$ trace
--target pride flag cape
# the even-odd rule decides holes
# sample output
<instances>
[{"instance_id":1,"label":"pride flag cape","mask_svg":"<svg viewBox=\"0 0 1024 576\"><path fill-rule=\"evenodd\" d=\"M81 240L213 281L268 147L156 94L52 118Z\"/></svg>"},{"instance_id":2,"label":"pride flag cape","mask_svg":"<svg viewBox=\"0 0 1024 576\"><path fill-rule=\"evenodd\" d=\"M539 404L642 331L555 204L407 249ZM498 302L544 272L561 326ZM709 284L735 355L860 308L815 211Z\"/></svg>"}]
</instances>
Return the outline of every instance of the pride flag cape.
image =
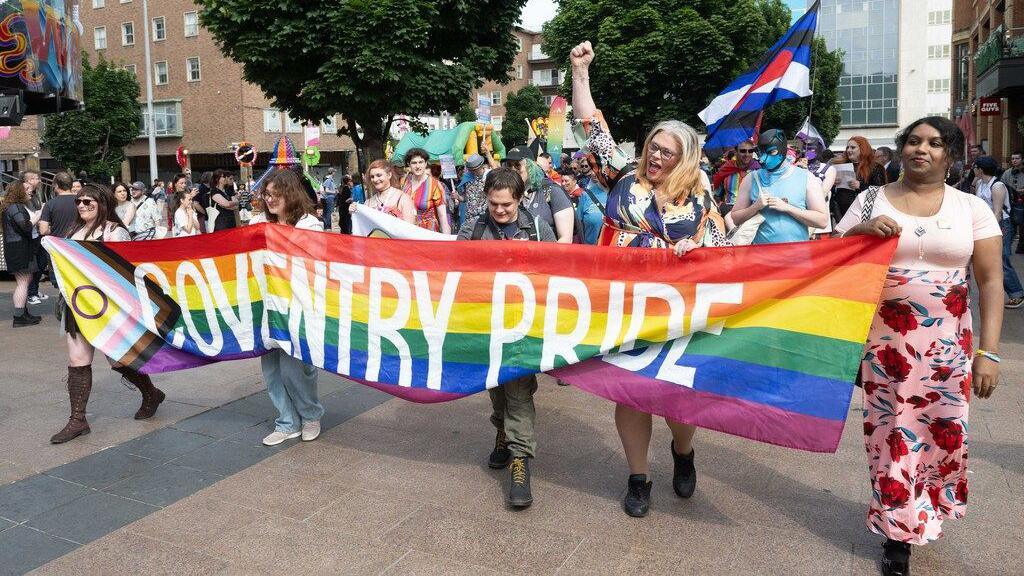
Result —
<instances>
[{"instance_id":1,"label":"pride flag cape","mask_svg":"<svg viewBox=\"0 0 1024 576\"><path fill-rule=\"evenodd\" d=\"M541 371L550 371L590 392L649 412L766 442L814 451L836 450L861 354L895 243L862 237L780 245L697 250L681 260L667 250L617 249L525 242L435 242L352 237L264 224L187 238L117 243L81 242L47 237L43 242L52 257L60 288L86 338L109 357L149 374L261 355L276 347L317 367L365 381L402 397L428 401L453 399Z\"/></svg>"}]
</instances>

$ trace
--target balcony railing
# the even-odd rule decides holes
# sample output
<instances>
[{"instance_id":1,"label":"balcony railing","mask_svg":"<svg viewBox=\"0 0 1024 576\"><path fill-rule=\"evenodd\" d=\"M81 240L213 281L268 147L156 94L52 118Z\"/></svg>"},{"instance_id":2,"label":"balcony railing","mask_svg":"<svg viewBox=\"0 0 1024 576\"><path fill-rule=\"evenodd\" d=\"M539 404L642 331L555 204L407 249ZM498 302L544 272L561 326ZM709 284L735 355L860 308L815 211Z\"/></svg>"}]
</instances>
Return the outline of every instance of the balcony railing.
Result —
<instances>
[{"instance_id":1,"label":"balcony railing","mask_svg":"<svg viewBox=\"0 0 1024 576\"><path fill-rule=\"evenodd\" d=\"M989 39L980 45L975 56L975 71L977 76L981 75L1004 58L1024 57L1024 29L1016 28L1007 33L1003 26L998 26L990 35Z\"/></svg>"}]
</instances>

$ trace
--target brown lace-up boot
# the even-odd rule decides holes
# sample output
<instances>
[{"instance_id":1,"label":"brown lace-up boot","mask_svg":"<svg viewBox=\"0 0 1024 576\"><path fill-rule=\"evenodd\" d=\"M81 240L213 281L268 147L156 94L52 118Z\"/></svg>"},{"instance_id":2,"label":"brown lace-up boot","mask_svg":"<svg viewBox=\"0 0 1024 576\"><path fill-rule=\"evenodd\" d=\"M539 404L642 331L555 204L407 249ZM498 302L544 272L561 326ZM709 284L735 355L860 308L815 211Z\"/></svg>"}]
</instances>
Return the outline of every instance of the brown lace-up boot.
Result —
<instances>
[{"instance_id":1,"label":"brown lace-up boot","mask_svg":"<svg viewBox=\"0 0 1024 576\"><path fill-rule=\"evenodd\" d=\"M54 444L60 444L90 432L90 428L86 419L86 408L92 386L92 371L91 366L76 367L68 366L68 387L71 409L71 414L68 422L64 428L49 440Z\"/></svg>"},{"instance_id":2,"label":"brown lace-up boot","mask_svg":"<svg viewBox=\"0 0 1024 576\"><path fill-rule=\"evenodd\" d=\"M121 374L124 379L138 388L141 393L143 398L141 406L134 416L136 420L147 419L153 416L158 408L159 404L163 402L165 398L165 394L160 390L154 386L149 376L141 373L127 366L113 366L113 370Z\"/></svg>"}]
</instances>

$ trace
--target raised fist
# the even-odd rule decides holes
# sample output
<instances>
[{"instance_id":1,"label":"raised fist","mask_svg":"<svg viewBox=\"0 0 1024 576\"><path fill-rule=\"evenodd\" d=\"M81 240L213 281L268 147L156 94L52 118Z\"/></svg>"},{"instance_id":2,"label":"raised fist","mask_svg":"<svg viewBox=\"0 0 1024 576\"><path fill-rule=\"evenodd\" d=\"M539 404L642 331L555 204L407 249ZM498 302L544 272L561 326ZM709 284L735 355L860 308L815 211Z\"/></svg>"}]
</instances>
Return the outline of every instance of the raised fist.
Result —
<instances>
[{"instance_id":1,"label":"raised fist","mask_svg":"<svg viewBox=\"0 0 1024 576\"><path fill-rule=\"evenodd\" d=\"M583 68L587 68L594 59L594 50L590 41L584 41L573 48L570 53L570 62L573 67Z\"/></svg>"}]
</instances>

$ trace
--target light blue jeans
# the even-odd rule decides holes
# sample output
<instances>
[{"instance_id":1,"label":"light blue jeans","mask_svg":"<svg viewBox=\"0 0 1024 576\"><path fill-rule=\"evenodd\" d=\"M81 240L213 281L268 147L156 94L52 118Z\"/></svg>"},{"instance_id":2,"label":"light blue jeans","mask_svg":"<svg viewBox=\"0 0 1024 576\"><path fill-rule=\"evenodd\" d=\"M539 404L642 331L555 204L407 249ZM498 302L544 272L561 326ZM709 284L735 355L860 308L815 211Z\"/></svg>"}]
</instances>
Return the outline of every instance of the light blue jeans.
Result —
<instances>
[{"instance_id":1,"label":"light blue jeans","mask_svg":"<svg viewBox=\"0 0 1024 576\"><path fill-rule=\"evenodd\" d=\"M1003 243L1002 259L1004 278L1004 290L1010 299L1015 299L1024 296L1024 288L1013 266L1011 258L1012 252L1011 248L1013 239L1013 227L1010 219L1003 219L1000 223L1001 230L1003 235L1002 239Z\"/></svg>"},{"instance_id":2,"label":"light blue jeans","mask_svg":"<svg viewBox=\"0 0 1024 576\"><path fill-rule=\"evenodd\" d=\"M317 386L317 369L285 353L279 349L275 349L261 357L262 372L267 386L268 394L279 415L275 422L275 431L291 433L300 431L303 422L319 421L325 411L319 400Z\"/></svg>"}]
</instances>

